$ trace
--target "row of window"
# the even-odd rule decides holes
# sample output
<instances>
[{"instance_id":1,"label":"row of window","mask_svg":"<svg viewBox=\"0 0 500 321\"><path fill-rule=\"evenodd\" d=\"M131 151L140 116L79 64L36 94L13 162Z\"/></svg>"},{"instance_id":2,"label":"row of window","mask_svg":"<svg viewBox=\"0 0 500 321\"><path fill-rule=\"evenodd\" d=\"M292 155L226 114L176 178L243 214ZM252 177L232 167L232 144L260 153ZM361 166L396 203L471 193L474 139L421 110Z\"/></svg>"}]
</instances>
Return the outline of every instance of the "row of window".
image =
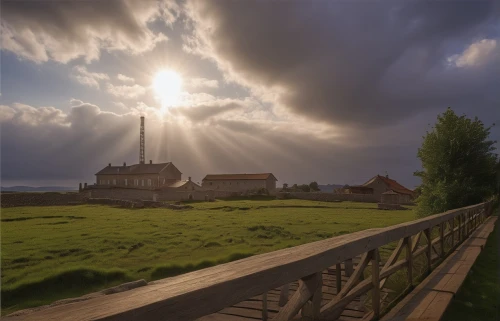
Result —
<instances>
[{"instance_id":1,"label":"row of window","mask_svg":"<svg viewBox=\"0 0 500 321\"><path fill-rule=\"evenodd\" d=\"M209 185L213 185L213 182L209 182ZM247 182L242 182L242 184L246 185ZM223 185L227 184L225 183L227 182L222 182ZM229 182L229 185L232 185L232 182ZM236 185L239 185L239 182L236 182Z\"/></svg>"},{"instance_id":2,"label":"row of window","mask_svg":"<svg viewBox=\"0 0 500 321\"><path fill-rule=\"evenodd\" d=\"M145 186L145 183L147 183L147 186L152 186L152 181L151 179L147 179L147 181L143 179L142 180L136 179L134 179L133 182L132 186ZM115 179L111 180L100 180L99 184L102 185L117 185L117 180ZM125 186L128 186L128 179L124 179L123 182Z\"/></svg>"}]
</instances>

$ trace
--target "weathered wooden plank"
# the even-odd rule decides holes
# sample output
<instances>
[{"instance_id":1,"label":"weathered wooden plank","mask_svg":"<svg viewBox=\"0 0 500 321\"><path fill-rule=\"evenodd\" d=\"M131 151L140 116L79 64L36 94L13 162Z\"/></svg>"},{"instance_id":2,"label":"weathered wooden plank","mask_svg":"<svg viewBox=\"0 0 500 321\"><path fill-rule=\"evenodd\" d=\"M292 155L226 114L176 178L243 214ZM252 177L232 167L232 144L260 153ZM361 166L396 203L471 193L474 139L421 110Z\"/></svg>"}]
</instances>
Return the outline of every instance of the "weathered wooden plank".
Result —
<instances>
[{"instance_id":1,"label":"weathered wooden plank","mask_svg":"<svg viewBox=\"0 0 500 321\"><path fill-rule=\"evenodd\" d=\"M345 270L345 275L349 277L352 275L353 271L353 263L352 259L348 259L344 262Z\"/></svg>"},{"instance_id":2,"label":"weathered wooden plank","mask_svg":"<svg viewBox=\"0 0 500 321\"><path fill-rule=\"evenodd\" d=\"M337 264L336 265L336 288L338 294L340 292L342 287L341 270L341 264L339 263Z\"/></svg>"},{"instance_id":3,"label":"weathered wooden plank","mask_svg":"<svg viewBox=\"0 0 500 321\"><path fill-rule=\"evenodd\" d=\"M305 305L302 308L301 313L302 319L303 321L308 320L316 320L319 316L322 299L322 288L321 273L318 273L317 276L320 280L318 281L319 283L311 299L307 301Z\"/></svg>"},{"instance_id":4,"label":"weathered wooden plank","mask_svg":"<svg viewBox=\"0 0 500 321\"><path fill-rule=\"evenodd\" d=\"M439 225L440 236L440 253L438 253L442 259L445 255L445 251L444 247L445 245L444 232L445 226L445 222L444 222Z\"/></svg>"},{"instance_id":5,"label":"weathered wooden plank","mask_svg":"<svg viewBox=\"0 0 500 321\"><path fill-rule=\"evenodd\" d=\"M410 287L413 286L413 255L411 239L410 237L406 237L405 239L406 251L407 274L408 284L409 282Z\"/></svg>"},{"instance_id":6,"label":"weathered wooden plank","mask_svg":"<svg viewBox=\"0 0 500 321\"><path fill-rule=\"evenodd\" d=\"M283 306L288 302L289 288L290 285L291 284L287 283L281 287L281 291L279 301L279 306Z\"/></svg>"},{"instance_id":7,"label":"weathered wooden plank","mask_svg":"<svg viewBox=\"0 0 500 321\"><path fill-rule=\"evenodd\" d=\"M358 296L365 293L370 290L373 286L371 279L366 279L353 288L348 294L339 300L331 301L327 304L322 307L320 314L320 319L334 320L339 317L346 306L354 300Z\"/></svg>"},{"instance_id":8,"label":"weathered wooden plank","mask_svg":"<svg viewBox=\"0 0 500 321\"><path fill-rule=\"evenodd\" d=\"M378 319L380 315L380 275L379 256L379 252L377 248L371 251L372 274L371 276L373 288L371 293L372 299L372 307L373 313L375 318Z\"/></svg>"},{"instance_id":9,"label":"weathered wooden plank","mask_svg":"<svg viewBox=\"0 0 500 321\"><path fill-rule=\"evenodd\" d=\"M267 321L268 317L268 306L267 297L267 293L266 291L263 295L262 302L262 319L263 321Z\"/></svg>"},{"instance_id":10,"label":"weathered wooden plank","mask_svg":"<svg viewBox=\"0 0 500 321\"><path fill-rule=\"evenodd\" d=\"M298 284L300 284L298 289L290 299L285 306L281 308L277 315L273 319L273 321L287 321L294 317L309 299L315 294L318 287L321 288L321 272L319 272L301 279Z\"/></svg>"},{"instance_id":11,"label":"weathered wooden plank","mask_svg":"<svg viewBox=\"0 0 500 321\"><path fill-rule=\"evenodd\" d=\"M431 230L432 229L428 228L424 230L425 235L427 239L427 245L426 249L427 249L426 253L427 259L427 270L428 274L431 270L432 256L432 245L431 234Z\"/></svg>"}]
</instances>

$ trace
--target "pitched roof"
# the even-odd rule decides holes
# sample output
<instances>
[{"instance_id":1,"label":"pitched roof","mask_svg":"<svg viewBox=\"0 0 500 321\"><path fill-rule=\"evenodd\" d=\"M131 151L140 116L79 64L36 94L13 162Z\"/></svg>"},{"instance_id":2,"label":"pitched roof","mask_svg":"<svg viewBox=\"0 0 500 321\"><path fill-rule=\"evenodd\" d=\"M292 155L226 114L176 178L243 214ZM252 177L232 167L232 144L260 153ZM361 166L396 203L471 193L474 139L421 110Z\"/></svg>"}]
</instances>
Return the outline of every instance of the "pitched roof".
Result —
<instances>
[{"instance_id":1,"label":"pitched roof","mask_svg":"<svg viewBox=\"0 0 500 321\"><path fill-rule=\"evenodd\" d=\"M414 192L411 190L403 186L396 181L387 177L381 176L382 175L377 175L371 179L362 186L365 186L371 183L376 179L381 179L388 187L388 188L397 193L411 195L413 196Z\"/></svg>"},{"instance_id":2,"label":"pitched roof","mask_svg":"<svg viewBox=\"0 0 500 321\"><path fill-rule=\"evenodd\" d=\"M147 164L136 164L128 166L107 166L97 173L95 175L120 175L143 174L155 174L159 173L169 165L172 163L168 162L167 163Z\"/></svg>"},{"instance_id":3,"label":"pitched roof","mask_svg":"<svg viewBox=\"0 0 500 321\"><path fill-rule=\"evenodd\" d=\"M275 180L277 180L275 176L271 173L260 173L258 174L212 174L206 175L203 181L208 180L265 180L271 177Z\"/></svg>"}]
</instances>

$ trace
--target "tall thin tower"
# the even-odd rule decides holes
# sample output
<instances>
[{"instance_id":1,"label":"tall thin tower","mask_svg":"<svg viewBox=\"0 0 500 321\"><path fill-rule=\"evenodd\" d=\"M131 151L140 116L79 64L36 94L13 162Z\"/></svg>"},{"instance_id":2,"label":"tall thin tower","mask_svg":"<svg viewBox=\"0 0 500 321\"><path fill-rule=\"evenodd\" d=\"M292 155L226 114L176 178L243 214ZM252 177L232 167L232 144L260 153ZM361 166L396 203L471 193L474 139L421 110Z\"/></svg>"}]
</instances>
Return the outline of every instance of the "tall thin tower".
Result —
<instances>
[{"instance_id":1,"label":"tall thin tower","mask_svg":"<svg viewBox=\"0 0 500 321\"><path fill-rule=\"evenodd\" d=\"M139 163L141 164L145 164L145 131L144 116L139 117L141 121L140 126L140 159Z\"/></svg>"}]
</instances>

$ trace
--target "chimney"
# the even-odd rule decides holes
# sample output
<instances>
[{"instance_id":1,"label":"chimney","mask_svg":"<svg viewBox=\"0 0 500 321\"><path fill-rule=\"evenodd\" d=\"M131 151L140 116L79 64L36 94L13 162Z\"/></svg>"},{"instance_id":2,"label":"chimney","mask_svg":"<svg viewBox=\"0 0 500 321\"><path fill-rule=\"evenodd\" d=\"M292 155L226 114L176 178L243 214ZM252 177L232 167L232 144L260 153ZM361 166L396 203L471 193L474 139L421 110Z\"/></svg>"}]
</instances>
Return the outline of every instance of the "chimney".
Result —
<instances>
[{"instance_id":1,"label":"chimney","mask_svg":"<svg viewBox=\"0 0 500 321\"><path fill-rule=\"evenodd\" d=\"M85 181L84 185L84 189L87 189L87 183Z\"/></svg>"},{"instance_id":2,"label":"chimney","mask_svg":"<svg viewBox=\"0 0 500 321\"><path fill-rule=\"evenodd\" d=\"M152 160L150 160L150 164L152 164Z\"/></svg>"},{"instance_id":3,"label":"chimney","mask_svg":"<svg viewBox=\"0 0 500 321\"><path fill-rule=\"evenodd\" d=\"M111 163L110 164L109 162L108 167L111 167Z\"/></svg>"},{"instance_id":4,"label":"chimney","mask_svg":"<svg viewBox=\"0 0 500 321\"><path fill-rule=\"evenodd\" d=\"M126 162L124 162L123 164L124 168L126 166Z\"/></svg>"},{"instance_id":5,"label":"chimney","mask_svg":"<svg viewBox=\"0 0 500 321\"><path fill-rule=\"evenodd\" d=\"M79 186L79 192L83 191L82 190L82 184L80 181Z\"/></svg>"},{"instance_id":6,"label":"chimney","mask_svg":"<svg viewBox=\"0 0 500 321\"><path fill-rule=\"evenodd\" d=\"M191 177L188 177L188 180L191 181Z\"/></svg>"}]
</instances>

